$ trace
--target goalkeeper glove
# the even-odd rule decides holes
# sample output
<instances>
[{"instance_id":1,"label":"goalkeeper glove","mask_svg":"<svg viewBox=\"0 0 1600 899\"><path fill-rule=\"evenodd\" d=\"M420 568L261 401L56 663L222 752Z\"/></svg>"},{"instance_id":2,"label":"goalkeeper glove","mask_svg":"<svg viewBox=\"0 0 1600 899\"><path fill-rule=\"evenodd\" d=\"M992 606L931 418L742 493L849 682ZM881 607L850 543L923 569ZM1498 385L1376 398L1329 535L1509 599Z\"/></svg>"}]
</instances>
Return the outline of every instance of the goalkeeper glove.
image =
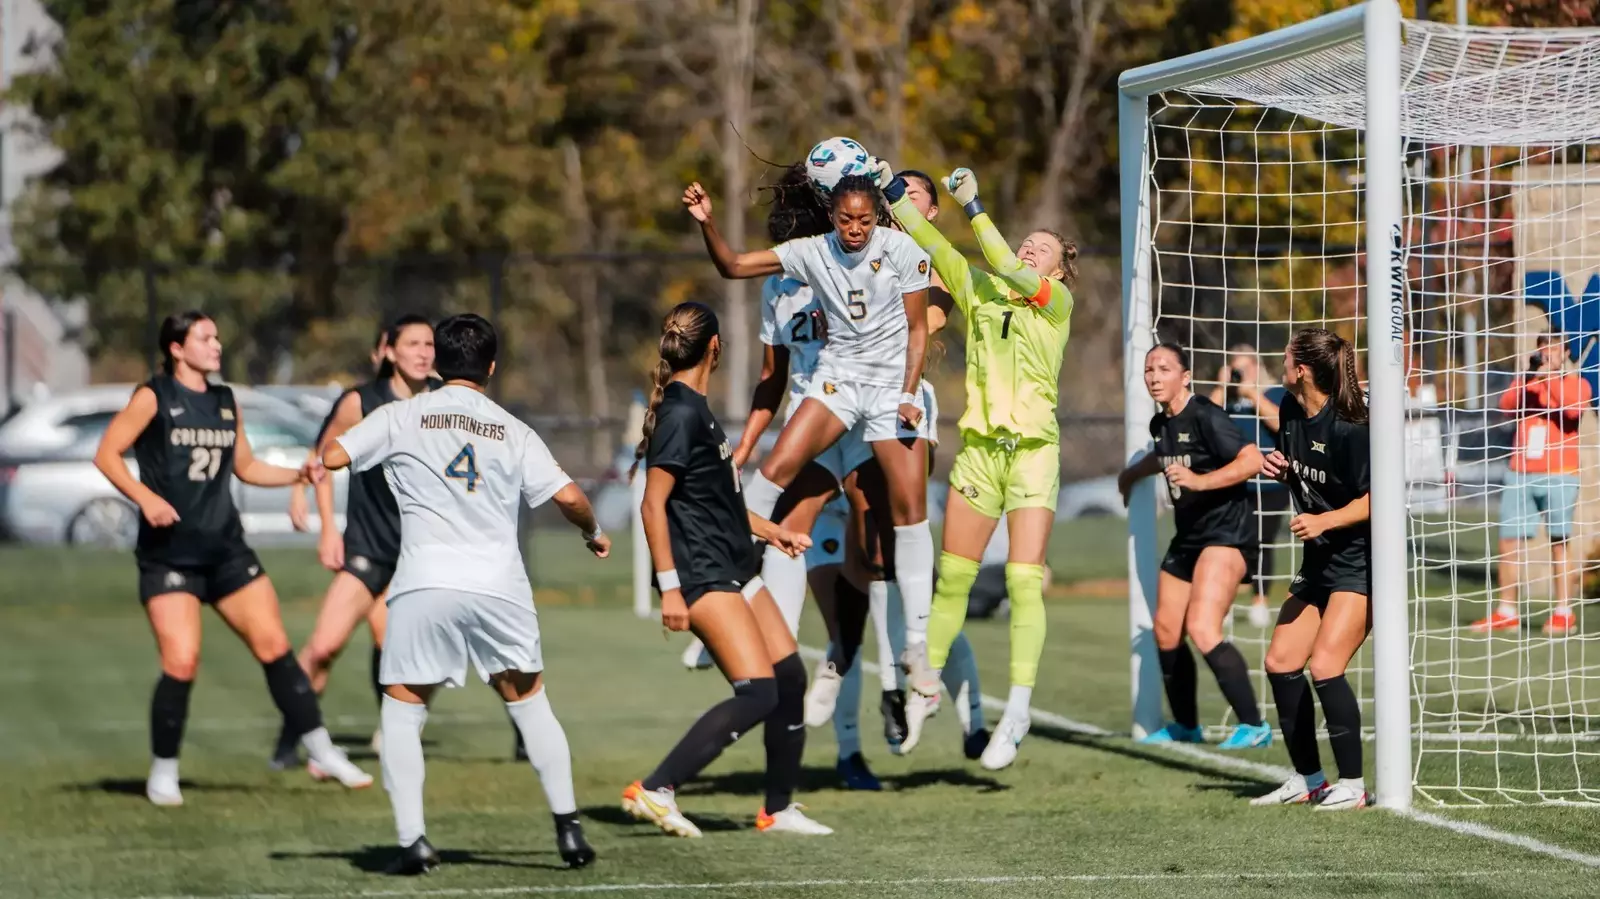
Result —
<instances>
[{"instance_id":1,"label":"goalkeeper glove","mask_svg":"<svg viewBox=\"0 0 1600 899\"><path fill-rule=\"evenodd\" d=\"M948 191L970 218L985 211L978 199L978 187L976 175L969 168L961 167L953 171L946 179L946 187Z\"/></svg>"},{"instance_id":2,"label":"goalkeeper glove","mask_svg":"<svg viewBox=\"0 0 1600 899\"><path fill-rule=\"evenodd\" d=\"M878 187L882 190L886 198L891 204L896 202L903 197L907 186L903 178L895 177L892 165L887 161L878 157L871 157L867 163L869 171Z\"/></svg>"}]
</instances>

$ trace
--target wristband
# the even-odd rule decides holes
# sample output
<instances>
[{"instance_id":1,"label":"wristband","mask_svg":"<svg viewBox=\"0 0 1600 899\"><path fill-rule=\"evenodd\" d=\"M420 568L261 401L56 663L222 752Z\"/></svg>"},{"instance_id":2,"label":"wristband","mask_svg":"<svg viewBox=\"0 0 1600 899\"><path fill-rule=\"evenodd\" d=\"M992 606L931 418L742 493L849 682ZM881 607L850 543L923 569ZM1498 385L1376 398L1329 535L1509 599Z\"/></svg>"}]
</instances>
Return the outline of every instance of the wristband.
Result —
<instances>
[{"instance_id":1,"label":"wristband","mask_svg":"<svg viewBox=\"0 0 1600 899\"><path fill-rule=\"evenodd\" d=\"M586 542L594 542L604 535L603 529L597 524L596 528L591 532L585 533L583 537Z\"/></svg>"},{"instance_id":2,"label":"wristband","mask_svg":"<svg viewBox=\"0 0 1600 899\"><path fill-rule=\"evenodd\" d=\"M978 198L974 197L974 199L964 205L963 209L969 219L974 218L978 215L985 212L984 208Z\"/></svg>"},{"instance_id":3,"label":"wristband","mask_svg":"<svg viewBox=\"0 0 1600 899\"><path fill-rule=\"evenodd\" d=\"M915 394L908 392L903 392L900 397L900 404L904 405L907 404L917 406L918 404L918 398Z\"/></svg>"},{"instance_id":4,"label":"wristband","mask_svg":"<svg viewBox=\"0 0 1600 899\"><path fill-rule=\"evenodd\" d=\"M903 177L895 176L891 181L883 190L886 200L892 204L898 202L904 195L908 185Z\"/></svg>"},{"instance_id":5,"label":"wristband","mask_svg":"<svg viewBox=\"0 0 1600 899\"><path fill-rule=\"evenodd\" d=\"M677 571L673 569L665 571L656 572L656 577L658 588L662 593L672 590L681 589L681 583Z\"/></svg>"}]
</instances>

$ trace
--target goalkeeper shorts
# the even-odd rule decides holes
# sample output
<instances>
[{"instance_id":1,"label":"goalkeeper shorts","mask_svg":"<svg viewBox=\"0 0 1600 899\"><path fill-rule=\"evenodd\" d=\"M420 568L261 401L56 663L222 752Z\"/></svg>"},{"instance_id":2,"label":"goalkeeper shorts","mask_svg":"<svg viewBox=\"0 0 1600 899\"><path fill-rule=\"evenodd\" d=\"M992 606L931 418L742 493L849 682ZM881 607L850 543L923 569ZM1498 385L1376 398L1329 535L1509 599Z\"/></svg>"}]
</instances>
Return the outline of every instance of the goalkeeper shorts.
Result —
<instances>
[{"instance_id":1,"label":"goalkeeper shorts","mask_svg":"<svg viewBox=\"0 0 1600 899\"><path fill-rule=\"evenodd\" d=\"M954 461L949 479L950 489L964 497L971 507L986 517L997 519L1014 510L1032 508L1057 509L1061 461L1059 444L1051 441L1022 439L1017 442L965 435L961 449Z\"/></svg>"}]
</instances>

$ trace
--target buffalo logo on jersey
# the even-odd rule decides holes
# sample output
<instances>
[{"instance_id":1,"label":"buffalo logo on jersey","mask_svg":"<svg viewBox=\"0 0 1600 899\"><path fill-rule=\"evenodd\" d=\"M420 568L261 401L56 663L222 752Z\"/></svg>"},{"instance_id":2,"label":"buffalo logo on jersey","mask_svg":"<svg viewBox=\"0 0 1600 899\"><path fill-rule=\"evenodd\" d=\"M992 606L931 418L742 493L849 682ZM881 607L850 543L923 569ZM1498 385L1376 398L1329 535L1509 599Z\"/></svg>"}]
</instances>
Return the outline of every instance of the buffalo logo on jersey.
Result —
<instances>
[{"instance_id":1,"label":"buffalo logo on jersey","mask_svg":"<svg viewBox=\"0 0 1600 899\"><path fill-rule=\"evenodd\" d=\"M164 579L165 585L169 588L177 588L182 587L185 583L185 577L182 573L175 571L168 571Z\"/></svg>"},{"instance_id":2,"label":"buffalo logo on jersey","mask_svg":"<svg viewBox=\"0 0 1600 899\"><path fill-rule=\"evenodd\" d=\"M831 382L824 382L823 387L823 392L827 395L833 395L837 393L837 388L835 384Z\"/></svg>"},{"instance_id":3,"label":"buffalo logo on jersey","mask_svg":"<svg viewBox=\"0 0 1600 899\"><path fill-rule=\"evenodd\" d=\"M880 269L882 265L882 258L870 260L869 265L873 272L877 273Z\"/></svg>"},{"instance_id":4,"label":"buffalo logo on jersey","mask_svg":"<svg viewBox=\"0 0 1600 899\"><path fill-rule=\"evenodd\" d=\"M973 500L977 499L979 492L977 488L970 485L956 487L957 492L969 500Z\"/></svg>"}]
</instances>

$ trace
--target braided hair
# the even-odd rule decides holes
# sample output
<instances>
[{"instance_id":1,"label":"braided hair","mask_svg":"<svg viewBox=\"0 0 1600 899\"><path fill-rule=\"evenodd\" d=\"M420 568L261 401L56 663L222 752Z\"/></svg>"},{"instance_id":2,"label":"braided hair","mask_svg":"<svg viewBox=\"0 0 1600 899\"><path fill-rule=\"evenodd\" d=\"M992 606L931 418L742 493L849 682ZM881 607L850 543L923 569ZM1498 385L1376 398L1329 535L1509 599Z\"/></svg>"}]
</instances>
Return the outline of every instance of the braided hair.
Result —
<instances>
[{"instance_id":1,"label":"braided hair","mask_svg":"<svg viewBox=\"0 0 1600 899\"><path fill-rule=\"evenodd\" d=\"M644 420L641 439L636 448L634 463L628 474L631 481L645 456L656 426L657 413L666 387L675 373L694 368L704 360L712 341L719 333L718 319L710 307L702 303L690 301L678 304L665 316L659 346L659 359L652 373L652 390Z\"/></svg>"},{"instance_id":2,"label":"braided hair","mask_svg":"<svg viewBox=\"0 0 1600 899\"><path fill-rule=\"evenodd\" d=\"M1298 332L1290 342L1289 349L1295 363L1308 368L1314 385L1330 397L1335 404L1338 416L1349 422L1363 424L1368 421L1368 409L1360 386L1354 344L1327 329L1309 328Z\"/></svg>"}]
</instances>

